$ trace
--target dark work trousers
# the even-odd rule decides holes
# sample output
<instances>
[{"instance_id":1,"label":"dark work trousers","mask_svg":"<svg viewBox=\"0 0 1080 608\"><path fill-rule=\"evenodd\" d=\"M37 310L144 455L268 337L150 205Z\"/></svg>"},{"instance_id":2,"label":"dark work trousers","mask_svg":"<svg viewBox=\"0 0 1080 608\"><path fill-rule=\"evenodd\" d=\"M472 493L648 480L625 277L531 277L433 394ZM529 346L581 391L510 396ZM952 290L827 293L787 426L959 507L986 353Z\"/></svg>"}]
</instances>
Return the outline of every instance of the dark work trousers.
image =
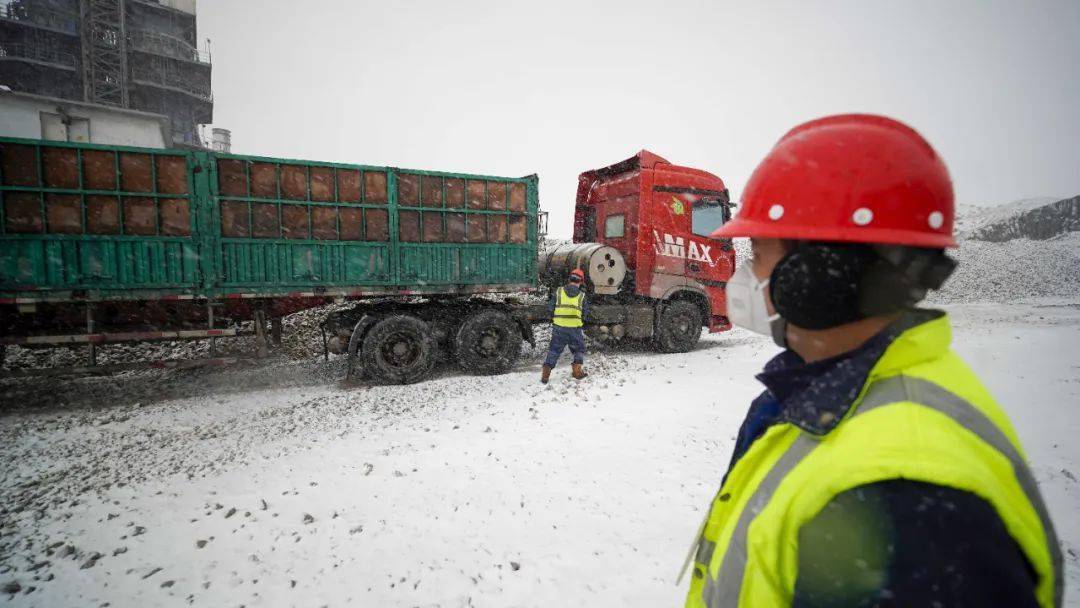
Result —
<instances>
[{"instance_id":1,"label":"dark work trousers","mask_svg":"<svg viewBox=\"0 0 1080 608\"><path fill-rule=\"evenodd\" d=\"M573 363L583 364L585 349L584 335L582 328L568 328L553 325L551 339L548 354L543 364L553 368L565 348L569 347L573 358Z\"/></svg>"}]
</instances>

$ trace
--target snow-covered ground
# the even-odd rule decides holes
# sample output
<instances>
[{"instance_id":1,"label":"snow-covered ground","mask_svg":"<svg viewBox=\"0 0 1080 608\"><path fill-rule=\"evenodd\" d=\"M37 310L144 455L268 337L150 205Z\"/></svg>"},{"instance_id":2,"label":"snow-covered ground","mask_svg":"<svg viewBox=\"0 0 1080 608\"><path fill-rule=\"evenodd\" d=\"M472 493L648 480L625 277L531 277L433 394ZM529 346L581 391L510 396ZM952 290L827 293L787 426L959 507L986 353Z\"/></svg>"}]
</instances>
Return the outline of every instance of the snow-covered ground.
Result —
<instances>
[{"instance_id":1,"label":"snow-covered ground","mask_svg":"<svg viewBox=\"0 0 1080 608\"><path fill-rule=\"evenodd\" d=\"M644 349L594 351L587 364L592 377L576 383L561 366L548 388L537 383L540 352L529 352L512 374L472 378L447 368L435 379L411 387L341 387L341 360L276 361L226 370L131 374L119 378L3 383L0 419L0 584L20 591L0 596L15 606L322 606L669 606L681 603L686 589L674 581L706 505L727 465L732 442L748 402L760 389L752 376L776 349L765 339L738 330L704 338L695 352L662 356ZM1012 416L1057 524L1068 564L1068 604L1080 607L1080 347L1080 300L1071 298L1020 304L953 304L957 348L978 371Z\"/></svg>"}]
</instances>

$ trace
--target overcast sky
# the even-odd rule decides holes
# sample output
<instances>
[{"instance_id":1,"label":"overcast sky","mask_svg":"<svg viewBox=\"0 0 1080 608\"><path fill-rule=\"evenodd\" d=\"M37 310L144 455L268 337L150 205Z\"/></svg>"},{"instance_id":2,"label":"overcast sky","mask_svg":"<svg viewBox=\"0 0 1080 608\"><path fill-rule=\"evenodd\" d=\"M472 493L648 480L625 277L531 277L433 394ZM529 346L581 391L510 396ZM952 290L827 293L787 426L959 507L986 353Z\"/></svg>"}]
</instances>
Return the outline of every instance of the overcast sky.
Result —
<instances>
[{"instance_id":1,"label":"overcast sky","mask_svg":"<svg viewBox=\"0 0 1080 608\"><path fill-rule=\"evenodd\" d=\"M1080 1L929 1L784 3L657 0L596 2L516 1L202 0L199 4L200 37L212 39L215 124L233 130L234 151L239 153L515 176L539 173L541 207L551 212L551 234L569 236L577 173L623 160L645 147L675 163L710 170L726 181L736 200L755 165L789 127L817 116L850 111L884 113L920 129L943 156L952 173L959 202L992 205L1032 196L1080 195Z\"/></svg>"}]
</instances>

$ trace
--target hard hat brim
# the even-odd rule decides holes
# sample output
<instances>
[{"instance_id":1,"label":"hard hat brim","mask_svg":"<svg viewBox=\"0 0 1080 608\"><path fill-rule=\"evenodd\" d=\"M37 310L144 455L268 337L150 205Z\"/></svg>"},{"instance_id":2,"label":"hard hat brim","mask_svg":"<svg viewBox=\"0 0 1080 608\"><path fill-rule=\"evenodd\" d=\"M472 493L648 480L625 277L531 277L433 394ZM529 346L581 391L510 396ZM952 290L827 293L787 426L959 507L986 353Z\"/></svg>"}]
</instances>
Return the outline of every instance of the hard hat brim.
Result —
<instances>
[{"instance_id":1,"label":"hard hat brim","mask_svg":"<svg viewBox=\"0 0 1080 608\"><path fill-rule=\"evenodd\" d=\"M933 248L954 248L958 246L954 237L949 234L937 234L905 230L885 229L862 227L854 230L849 227L805 227L767 223L735 218L719 228L710 235L711 238L769 238L793 240L852 242L875 244L886 244Z\"/></svg>"}]
</instances>

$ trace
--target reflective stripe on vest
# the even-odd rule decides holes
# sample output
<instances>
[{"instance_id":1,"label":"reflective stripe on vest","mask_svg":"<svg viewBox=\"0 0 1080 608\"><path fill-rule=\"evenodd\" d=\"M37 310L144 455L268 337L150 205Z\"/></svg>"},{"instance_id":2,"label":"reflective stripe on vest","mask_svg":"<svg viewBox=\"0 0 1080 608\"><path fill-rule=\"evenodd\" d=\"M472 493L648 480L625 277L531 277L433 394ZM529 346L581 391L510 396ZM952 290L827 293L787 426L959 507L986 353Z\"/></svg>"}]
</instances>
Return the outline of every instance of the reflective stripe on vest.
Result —
<instances>
[{"instance_id":1,"label":"reflective stripe on vest","mask_svg":"<svg viewBox=\"0 0 1080 608\"><path fill-rule=\"evenodd\" d=\"M943 414L1001 454L1010 464L1019 485L1041 522L1052 568L1053 584L1053 607L1061 606L1063 591L1062 557L1053 525L1031 472L1023 458L998 426L976 407L935 383L915 377L899 375L880 380L871 384L864 399L859 403L852 417L859 416L884 406L902 402L911 402ZM702 538L698 549L697 562L706 566L702 598L709 607L734 607L739 605L748 555L748 534L751 523L763 511L786 476L819 445L819 440L802 431L768 472L740 513L715 579L711 575L708 567L716 544Z\"/></svg>"},{"instance_id":2,"label":"reflective stripe on vest","mask_svg":"<svg viewBox=\"0 0 1080 608\"><path fill-rule=\"evenodd\" d=\"M553 317L553 324L557 326L574 328L583 326L582 312L583 292L579 292L577 296L572 297L565 293L565 287L559 287L556 293L556 305Z\"/></svg>"}]
</instances>

